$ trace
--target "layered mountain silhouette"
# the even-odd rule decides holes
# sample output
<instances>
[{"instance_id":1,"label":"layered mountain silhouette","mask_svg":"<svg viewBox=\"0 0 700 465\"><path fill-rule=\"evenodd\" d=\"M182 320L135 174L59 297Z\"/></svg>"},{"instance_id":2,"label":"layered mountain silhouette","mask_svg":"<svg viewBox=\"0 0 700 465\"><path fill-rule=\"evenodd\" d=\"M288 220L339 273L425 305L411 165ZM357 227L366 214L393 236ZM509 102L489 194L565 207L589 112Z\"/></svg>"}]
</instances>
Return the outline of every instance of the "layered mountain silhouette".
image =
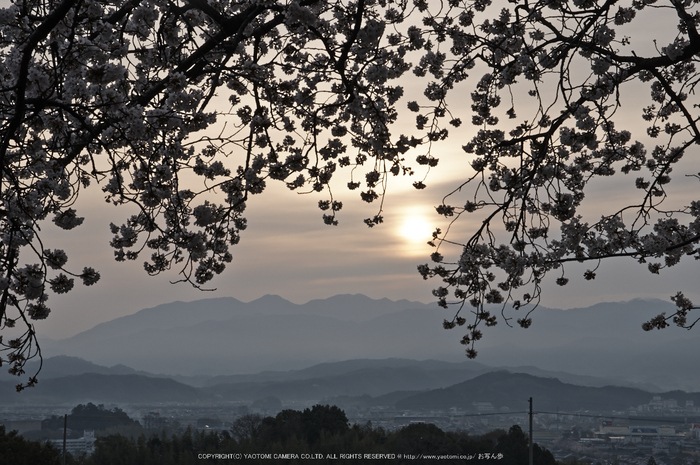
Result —
<instances>
[{"instance_id":1,"label":"layered mountain silhouette","mask_svg":"<svg viewBox=\"0 0 700 465\"><path fill-rule=\"evenodd\" d=\"M123 364L145 372L187 376L205 377L300 369L323 363L354 359L405 359L459 361L465 360L459 340L463 333L459 327L450 331L442 330L442 320L453 316L454 310L408 301L374 300L362 295L342 295L298 305L276 296L266 296L246 304L231 297L165 304L107 322L65 340L44 342L44 355L66 355L83 358L97 364L111 366ZM700 340L695 333L675 328L650 332L641 331L641 324L659 312L673 312L670 302L635 300L622 303L605 303L586 308L566 310L539 308L533 314L533 325L530 329L512 328L501 322L495 328L484 328L484 337L479 343L477 361L493 366L534 366L544 370L607 378L618 384L635 383L650 388L692 390L700 381L700 361L691 355L700 350Z\"/></svg>"},{"instance_id":2,"label":"layered mountain silhouette","mask_svg":"<svg viewBox=\"0 0 700 465\"><path fill-rule=\"evenodd\" d=\"M534 397L539 411L585 412L621 411L649 403L656 394L664 399L674 398L680 406L689 400L700 404L700 393L673 392L653 393L638 388L613 386L586 386L565 382L553 376L535 376L526 373L500 370L481 365L399 359L382 360L356 360L318 365L308 369L285 372L263 372L243 380L208 378L206 387L194 387L170 379L140 374L119 374L85 373L42 379L36 387L15 394L12 381L0 381L0 404L15 404L74 405L78 403L114 403L135 405L190 404L241 403L253 406L259 399L276 398L284 404L315 403L332 403L344 408L378 406L395 409L399 412L444 411L453 408L468 412L479 412L478 405L489 405L494 412L513 413L521 411L526 407L528 397ZM558 373L559 378L576 378L600 385L605 380ZM62 357L54 364L47 360L49 366L71 365L78 366L79 361ZM110 368L91 366L103 371Z\"/></svg>"}]
</instances>

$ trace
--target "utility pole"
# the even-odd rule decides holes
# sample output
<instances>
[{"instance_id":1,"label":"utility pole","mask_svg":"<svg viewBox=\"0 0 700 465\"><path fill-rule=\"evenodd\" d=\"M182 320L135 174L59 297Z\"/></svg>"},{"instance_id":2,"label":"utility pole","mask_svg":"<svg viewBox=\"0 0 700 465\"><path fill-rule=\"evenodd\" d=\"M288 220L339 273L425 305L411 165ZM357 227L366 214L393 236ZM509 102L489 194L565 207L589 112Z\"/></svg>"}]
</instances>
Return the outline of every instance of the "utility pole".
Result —
<instances>
[{"instance_id":1,"label":"utility pole","mask_svg":"<svg viewBox=\"0 0 700 465\"><path fill-rule=\"evenodd\" d=\"M66 465L66 448L67 428L67 414L64 414L64 422L63 443L63 450L62 461L62 465Z\"/></svg>"},{"instance_id":2,"label":"utility pole","mask_svg":"<svg viewBox=\"0 0 700 465\"><path fill-rule=\"evenodd\" d=\"M533 400L531 396L529 399L529 465L534 465L533 454Z\"/></svg>"}]
</instances>

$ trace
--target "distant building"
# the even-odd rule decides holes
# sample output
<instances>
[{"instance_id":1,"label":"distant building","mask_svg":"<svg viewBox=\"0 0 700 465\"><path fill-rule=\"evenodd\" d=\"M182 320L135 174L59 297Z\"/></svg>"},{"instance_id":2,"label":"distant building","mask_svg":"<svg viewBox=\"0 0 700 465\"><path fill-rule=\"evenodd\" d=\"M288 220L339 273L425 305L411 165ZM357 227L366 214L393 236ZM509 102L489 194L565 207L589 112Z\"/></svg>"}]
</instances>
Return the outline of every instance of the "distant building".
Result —
<instances>
[{"instance_id":1,"label":"distant building","mask_svg":"<svg viewBox=\"0 0 700 465\"><path fill-rule=\"evenodd\" d=\"M94 431L90 430L85 430L82 437L78 439L66 439L66 451L74 456L79 456L83 454L89 455L93 453L95 440ZM63 439L51 439L47 441L55 446L59 451L63 451Z\"/></svg>"},{"instance_id":2,"label":"distant building","mask_svg":"<svg viewBox=\"0 0 700 465\"><path fill-rule=\"evenodd\" d=\"M600 435L613 436L630 436L630 431L628 426L613 426L611 422L608 424L601 425L599 432Z\"/></svg>"},{"instance_id":3,"label":"distant building","mask_svg":"<svg viewBox=\"0 0 700 465\"><path fill-rule=\"evenodd\" d=\"M476 402L472 402L472 405L477 412L480 413L494 413L496 410L492 403L490 402L478 402L474 401Z\"/></svg>"},{"instance_id":4,"label":"distant building","mask_svg":"<svg viewBox=\"0 0 700 465\"><path fill-rule=\"evenodd\" d=\"M696 439L700 438L700 423L693 423L692 425L691 423L690 435L691 437Z\"/></svg>"},{"instance_id":5,"label":"distant building","mask_svg":"<svg viewBox=\"0 0 700 465\"><path fill-rule=\"evenodd\" d=\"M648 404L640 405L638 410L644 411L659 412L678 411L679 409L678 403L676 399L662 399L661 396L653 396L652 400ZM685 407L688 407L687 402Z\"/></svg>"},{"instance_id":6,"label":"distant building","mask_svg":"<svg viewBox=\"0 0 700 465\"><path fill-rule=\"evenodd\" d=\"M438 416L420 415L403 415L399 416L394 416L394 424L397 426L405 426L416 423L435 424L450 424L450 417L437 415Z\"/></svg>"},{"instance_id":7,"label":"distant building","mask_svg":"<svg viewBox=\"0 0 700 465\"><path fill-rule=\"evenodd\" d=\"M611 421L604 421L601 425L599 430L596 436L601 437L606 437L616 442L640 442L644 440L650 440L673 437L677 436L675 428L671 427L645 426L614 426Z\"/></svg>"}]
</instances>

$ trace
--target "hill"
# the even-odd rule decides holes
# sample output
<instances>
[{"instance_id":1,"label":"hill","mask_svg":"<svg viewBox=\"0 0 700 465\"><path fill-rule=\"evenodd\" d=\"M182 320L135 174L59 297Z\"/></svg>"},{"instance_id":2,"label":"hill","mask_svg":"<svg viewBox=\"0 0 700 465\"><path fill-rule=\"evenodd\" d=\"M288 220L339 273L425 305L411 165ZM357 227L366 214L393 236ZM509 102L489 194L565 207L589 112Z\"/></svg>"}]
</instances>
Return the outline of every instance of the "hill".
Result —
<instances>
[{"instance_id":1,"label":"hill","mask_svg":"<svg viewBox=\"0 0 700 465\"><path fill-rule=\"evenodd\" d=\"M283 405L300 404L331 403L346 408L366 408L371 407L392 408L403 412L445 411L455 407L465 412L483 413L484 406L489 406L493 412L508 413L521 413L527 408L527 398L534 397L538 412L602 412L621 411L649 403L656 394L663 399L674 399L682 406L688 400L700 405L700 393L688 393L681 391L654 393L634 388L614 386L594 387L577 385L563 382L558 379L504 371L496 371L470 376L467 371L453 370L452 378L469 377L467 380L434 388L428 386L446 383L448 378L417 366L383 367L378 365L344 373L283 382L267 381L219 384L203 388L188 386L169 379L130 375L84 374L44 380L35 387L19 393L14 392L13 382L0 382L0 404L71 405L82 403L132 405L174 403L185 405L211 405L220 402L250 405L262 398L276 398L281 400Z\"/></svg>"},{"instance_id":2,"label":"hill","mask_svg":"<svg viewBox=\"0 0 700 465\"><path fill-rule=\"evenodd\" d=\"M452 311L416 302L376 300L360 295L343 295L296 305L277 296L269 296L247 303L228 298L166 304L104 323L71 338L44 345L44 354L84 357L95 363L108 366L124 364L143 372L203 377L239 374L240 378L221 379L214 382L244 382L246 373L283 372L350 359L430 359L456 362L464 360L460 329L442 330L442 319L452 317ZM662 311L672 311L671 304L660 301L634 300L621 303L604 303L585 308L566 310L540 308L536 310L531 329L511 328L501 322L496 327L484 329L484 337L479 343L479 362L492 366L512 368L527 366L550 372L561 372L606 379L621 385L637 384L652 390L657 386L663 390L678 389L691 390L700 383L700 360L690 355L700 350L700 337L676 327L647 333L641 330L641 323Z\"/></svg>"},{"instance_id":3,"label":"hill","mask_svg":"<svg viewBox=\"0 0 700 465\"><path fill-rule=\"evenodd\" d=\"M442 331L438 310L433 306L407 301L374 300L361 295L334 297L297 306L276 296L267 296L246 304L234 299L207 299L189 303L177 302L143 310L135 314L104 323L70 338L45 345L44 354L89 357L90 361L104 365L126 364L138 370L161 373L188 375L218 375L222 373L241 373L267 370L303 368L314 364L351 358L386 358L395 356L420 358L443 357L451 353L453 358L460 359L459 349L454 340L443 339L442 344L434 345ZM408 338L399 330L408 324L413 331L416 326L425 326L423 333ZM377 325L377 315L390 317ZM429 321L438 322L430 328Z\"/></svg>"},{"instance_id":4,"label":"hill","mask_svg":"<svg viewBox=\"0 0 700 465\"><path fill-rule=\"evenodd\" d=\"M91 373L42 380L34 387L17 393L14 387L15 383L8 381L0 381L0 403L15 403L53 405L86 403L91 402L96 404L107 403L127 403L131 404L180 402L185 403L192 403L212 400L209 395L197 388L191 387L168 378L155 378L138 375L110 375Z\"/></svg>"},{"instance_id":5,"label":"hill","mask_svg":"<svg viewBox=\"0 0 700 465\"><path fill-rule=\"evenodd\" d=\"M498 411L504 408L513 411L522 411L530 396L537 400L537 409L553 411L560 409L566 411L577 411L582 410L603 411L622 410L648 403L652 399L653 394L639 389L613 386L597 387L587 387L564 383L555 378L544 378L522 373L512 373L504 371L485 373L467 381L445 388L419 393L396 402L396 408L402 410L436 410L456 407L469 411L477 411L474 403L483 402L489 403Z\"/></svg>"}]
</instances>

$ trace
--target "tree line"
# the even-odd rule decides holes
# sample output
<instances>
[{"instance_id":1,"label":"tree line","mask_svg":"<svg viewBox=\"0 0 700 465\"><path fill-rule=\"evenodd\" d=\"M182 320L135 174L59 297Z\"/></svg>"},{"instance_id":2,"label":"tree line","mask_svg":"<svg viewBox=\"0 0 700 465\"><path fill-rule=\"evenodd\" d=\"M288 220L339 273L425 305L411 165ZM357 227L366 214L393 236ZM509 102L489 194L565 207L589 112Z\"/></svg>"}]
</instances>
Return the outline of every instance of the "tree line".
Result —
<instances>
[{"instance_id":1,"label":"tree line","mask_svg":"<svg viewBox=\"0 0 700 465\"><path fill-rule=\"evenodd\" d=\"M71 413L67 416L67 423L69 428L75 431L90 430L102 430L110 427L125 426L137 426L138 422L130 418L124 411L117 407L110 409L105 408L103 404L97 405L90 402L84 405L80 404L72 409ZM55 430L63 429L64 424L64 417L54 415L42 421L42 429Z\"/></svg>"},{"instance_id":2,"label":"tree line","mask_svg":"<svg viewBox=\"0 0 700 465\"><path fill-rule=\"evenodd\" d=\"M302 411L284 410L272 417L249 414L238 418L229 431L199 431L188 427L185 431L169 434L165 432L131 437L113 434L96 438L95 452L91 456L67 457L66 465L121 465L127 463L133 465L200 465L209 461L224 464L244 463L251 464L275 463L292 465L310 462L309 455L314 457L313 463L338 465L368 463L367 454L377 457L389 457L380 461L393 464L435 462L427 456L436 455L455 457L441 462L478 464L523 465L528 464L528 437L518 425L513 426L507 431L498 429L482 435L473 435L466 432L445 432L433 424L417 423L392 431L370 425L350 425L344 412L337 407L317 405ZM14 432L8 434L0 426L0 443L9 447L0 447L0 462L18 464L60 464L60 451L49 445L24 440ZM534 460L539 465L553 465L557 463L550 452L534 444ZM411 456L424 456L423 460L407 459ZM213 458L213 454L221 454L221 458Z\"/></svg>"}]
</instances>

